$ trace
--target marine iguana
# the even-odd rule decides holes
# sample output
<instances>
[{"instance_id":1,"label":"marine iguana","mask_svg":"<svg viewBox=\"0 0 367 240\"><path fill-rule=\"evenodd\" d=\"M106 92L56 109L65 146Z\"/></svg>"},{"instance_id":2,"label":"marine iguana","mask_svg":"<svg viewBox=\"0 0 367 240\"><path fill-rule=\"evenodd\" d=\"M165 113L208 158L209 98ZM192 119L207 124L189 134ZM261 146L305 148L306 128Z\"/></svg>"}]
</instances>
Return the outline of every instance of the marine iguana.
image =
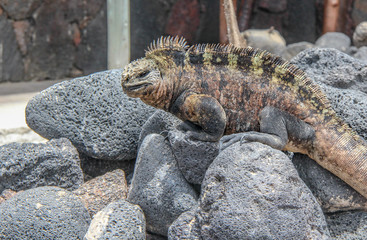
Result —
<instances>
[{"instance_id":1,"label":"marine iguana","mask_svg":"<svg viewBox=\"0 0 367 240\"><path fill-rule=\"evenodd\" d=\"M180 128L186 132L188 137L203 141L222 141L225 147L242 139L249 141L257 141L278 149L306 154L322 166L333 173L367 198L367 143L339 118L331 107L327 98L316 84L299 68L267 52L250 48L238 48L231 45L200 44L189 47L183 38L162 37L157 42L153 42L146 52L145 57L132 62L126 66L122 75L122 88L128 96L141 99L145 103L172 113L184 121Z\"/></svg>"}]
</instances>

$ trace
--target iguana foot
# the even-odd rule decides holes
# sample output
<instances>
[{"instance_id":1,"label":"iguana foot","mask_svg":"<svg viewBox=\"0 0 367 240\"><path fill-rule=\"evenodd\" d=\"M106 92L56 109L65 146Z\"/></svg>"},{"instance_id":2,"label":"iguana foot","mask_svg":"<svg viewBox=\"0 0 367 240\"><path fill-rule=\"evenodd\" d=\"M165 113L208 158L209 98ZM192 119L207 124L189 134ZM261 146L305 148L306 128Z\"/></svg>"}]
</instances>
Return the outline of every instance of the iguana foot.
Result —
<instances>
[{"instance_id":1,"label":"iguana foot","mask_svg":"<svg viewBox=\"0 0 367 240\"><path fill-rule=\"evenodd\" d=\"M248 132L240 133L224 136L222 137L220 141L220 149L221 151L233 144L239 141L241 145L244 142L259 142L270 146L274 148L279 150L283 149L287 142L287 141L282 140L282 138L272 134L257 132L252 131Z\"/></svg>"},{"instance_id":2,"label":"iguana foot","mask_svg":"<svg viewBox=\"0 0 367 240\"><path fill-rule=\"evenodd\" d=\"M200 127L199 126L194 124L189 121L185 121L177 126L177 129L183 132L185 132L186 136L185 137L189 139L203 141L207 141L212 142L219 141L217 140L221 137L221 133L220 135L216 134L210 134L206 132Z\"/></svg>"}]
</instances>

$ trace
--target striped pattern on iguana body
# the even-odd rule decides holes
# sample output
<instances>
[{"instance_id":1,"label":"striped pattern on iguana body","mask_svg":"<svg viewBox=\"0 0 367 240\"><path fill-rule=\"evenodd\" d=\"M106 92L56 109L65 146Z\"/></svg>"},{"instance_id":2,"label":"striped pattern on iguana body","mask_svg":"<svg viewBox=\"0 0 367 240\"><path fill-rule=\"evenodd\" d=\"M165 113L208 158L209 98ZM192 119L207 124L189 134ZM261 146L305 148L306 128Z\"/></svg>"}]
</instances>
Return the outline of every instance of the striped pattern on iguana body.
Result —
<instances>
[{"instance_id":1,"label":"striped pattern on iguana body","mask_svg":"<svg viewBox=\"0 0 367 240\"><path fill-rule=\"evenodd\" d=\"M145 103L172 113L184 121L180 128L186 132L188 137L204 141L221 141L227 146L241 139L261 142L278 149L306 154L311 158L346 182L364 196L367 197L367 143L339 118L330 106L329 102L318 86L299 68L267 52L250 48L237 48L230 45L200 44L189 47L183 38L166 37L151 44L144 57L127 65L122 75L122 87L128 96L140 98Z\"/></svg>"}]
</instances>

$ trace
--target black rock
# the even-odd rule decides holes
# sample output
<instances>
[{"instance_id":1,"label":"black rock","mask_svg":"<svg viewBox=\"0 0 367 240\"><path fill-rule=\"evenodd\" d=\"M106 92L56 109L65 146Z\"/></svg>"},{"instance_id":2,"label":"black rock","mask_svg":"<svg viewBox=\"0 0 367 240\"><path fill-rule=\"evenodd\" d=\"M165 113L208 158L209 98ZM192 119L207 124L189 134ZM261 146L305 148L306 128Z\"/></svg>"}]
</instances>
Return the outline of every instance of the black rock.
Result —
<instances>
[{"instance_id":1,"label":"black rock","mask_svg":"<svg viewBox=\"0 0 367 240\"><path fill-rule=\"evenodd\" d=\"M350 211L348 212L339 212L331 214L327 214L325 215L332 239L339 240L345 240L343 239L352 240L362 240L366 239L367 233L367 212L363 211Z\"/></svg>"},{"instance_id":2,"label":"black rock","mask_svg":"<svg viewBox=\"0 0 367 240\"><path fill-rule=\"evenodd\" d=\"M85 28L81 30L81 36L82 34L80 45L78 45L75 59L77 67L83 71L83 74L89 74L107 69L107 9L107 2L105 2L104 6L98 14L90 22Z\"/></svg>"},{"instance_id":3,"label":"black rock","mask_svg":"<svg viewBox=\"0 0 367 240\"><path fill-rule=\"evenodd\" d=\"M39 7L42 2L42 0L30 0L26 1L20 0L0 0L0 4L3 9L4 9L11 19L19 20L23 19L30 18L34 10L35 10Z\"/></svg>"},{"instance_id":4,"label":"black rock","mask_svg":"<svg viewBox=\"0 0 367 240\"><path fill-rule=\"evenodd\" d=\"M0 239L82 239L87 230L91 220L88 212L78 197L64 189L56 187L40 187L19 193L10 199L0 205Z\"/></svg>"},{"instance_id":5,"label":"black rock","mask_svg":"<svg viewBox=\"0 0 367 240\"><path fill-rule=\"evenodd\" d=\"M94 178L117 169L120 169L124 171L126 176L129 176L133 174L135 162L135 159L128 161L116 161L97 159L92 158L87 156L83 154L79 154L81 162L81 167L83 171L84 175L84 180L86 181L92 178Z\"/></svg>"},{"instance_id":6,"label":"black rock","mask_svg":"<svg viewBox=\"0 0 367 240\"><path fill-rule=\"evenodd\" d=\"M5 13L0 16L0 30L1 32L0 37L1 47L0 52L1 56L0 67L0 82L11 81L15 82L23 80L24 76L24 65L22 59L21 52L20 52L17 44L16 39L12 25L12 22L6 18Z\"/></svg>"},{"instance_id":7,"label":"black rock","mask_svg":"<svg viewBox=\"0 0 367 240\"><path fill-rule=\"evenodd\" d=\"M95 215L94 216L87 233L84 238L85 240L98 239L128 239L145 240L146 230L146 226L144 214L140 207L138 205L134 205L130 203L125 200L120 200L111 203L102 210Z\"/></svg>"},{"instance_id":8,"label":"black rock","mask_svg":"<svg viewBox=\"0 0 367 240\"><path fill-rule=\"evenodd\" d=\"M299 177L297 172L289 158L281 152L259 143L252 143L240 145L238 142L221 152L208 169L203 182L197 217L200 223L202 239L327 239L329 234L322 210L308 188Z\"/></svg>"},{"instance_id":9,"label":"black rock","mask_svg":"<svg viewBox=\"0 0 367 240\"><path fill-rule=\"evenodd\" d=\"M72 190L78 188L83 182L83 173L81 169L79 156L77 151L68 139L55 139L45 143L13 143L0 146L0 193L6 189L10 189L18 191L43 186L57 186Z\"/></svg>"},{"instance_id":10,"label":"black rock","mask_svg":"<svg viewBox=\"0 0 367 240\"><path fill-rule=\"evenodd\" d=\"M26 108L26 120L29 127L47 139L64 137L69 139L80 152L92 158L108 160L130 160L135 158L137 153L138 138L143 124L155 110L153 108L143 104L140 100L127 97L123 92L120 82L121 74L122 70L112 70L110 71L102 72L60 83L50 87L40 93L30 100Z\"/></svg>"},{"instance_id":11,"label":"black rock","mask_svg":"<svg viewBox=\"0 0 367 240\"><path fill-rule=\"evenodd\" d=\"M196 193L193 189L186 181L180 171L168 142L161 136L157 134L151 134L146 137L141 146L139 152L132 181L128 195L128 201L134 204L138 204L143 209L147 223L147 230L154 233L166 236L169 227L172 223L180 214L193 208L197 203L197 197Z\"/></svg>"}]
</instances>

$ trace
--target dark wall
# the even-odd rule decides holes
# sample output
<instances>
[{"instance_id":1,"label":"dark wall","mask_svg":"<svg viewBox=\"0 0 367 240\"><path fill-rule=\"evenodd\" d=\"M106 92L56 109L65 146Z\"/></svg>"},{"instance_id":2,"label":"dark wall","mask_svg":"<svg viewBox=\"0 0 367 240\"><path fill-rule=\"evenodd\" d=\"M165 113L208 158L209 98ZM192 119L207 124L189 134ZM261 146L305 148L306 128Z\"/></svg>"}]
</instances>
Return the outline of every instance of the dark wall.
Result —
<instances>
[{"instance_id":1,"label":"dark wall","mask_svg":"<svg viewBox=\"0 0 367 240\"><path fill-rule=\"evenodd\" d=\"M266 29L273 26L281 33L288 43L292 43L302 41L314 42L320 33L322 27L322 23L318 22L317 16L323 13L318 12L316 0L280 0L276 1L270 0L259 0L255 2L252 13L250 28Z\"/></svg>"},{"instance_id":2,"label":"dark wall","mask_svg":"<svg viewBox=\"0 0 367 240\"><path fill-rule=\"evenodd\" d=\"M54 79L78 76L106 69L107 63L107 33L106 0L90 0L86 1L74 0L0 0L0 82L38 79Z\"/></svg>"},{"instance_id":3,"label":"dark wall","mask_svg":"<svg viewBox=\"0 0 367 240\"><path fill-rule=\"evenodd\" d=\"M161 0L157 1L145 0L136 0L130 1L131 7L131 60L142 57L146 48L152 41L157 39L161 36L168 35L177 35L184 36L189 43L214 43L218 42L219 36L219 18L219 1L207 0Z\"/></svg>"},{"instance_id":4,"label":"dark wall","mask_svg":"<svg viewBox=\"0 0 367 240\"><path fill-rule=\"evenodd\" d=\"M54 79L80 76L107 69L107 23L106 0L0 0L0 82L14 81ZM142 57L146 48L151 42L161 36L172 35L184 36L189 44L202 43L219 43L219 0L131 0L131 60ZM279 30L288 43L303 41L313 42L321 35L323 8L323 0L237 0L239 18L243 13L246 3L254 2L249 15L248 28L254 28L267 29L272 26ZM367 0L341 0L345 5L350 3L344 12L348 15L339 31L345 32L351 36L356 25L362 21L367 21Z\"/></svg>"}]
</instances>

